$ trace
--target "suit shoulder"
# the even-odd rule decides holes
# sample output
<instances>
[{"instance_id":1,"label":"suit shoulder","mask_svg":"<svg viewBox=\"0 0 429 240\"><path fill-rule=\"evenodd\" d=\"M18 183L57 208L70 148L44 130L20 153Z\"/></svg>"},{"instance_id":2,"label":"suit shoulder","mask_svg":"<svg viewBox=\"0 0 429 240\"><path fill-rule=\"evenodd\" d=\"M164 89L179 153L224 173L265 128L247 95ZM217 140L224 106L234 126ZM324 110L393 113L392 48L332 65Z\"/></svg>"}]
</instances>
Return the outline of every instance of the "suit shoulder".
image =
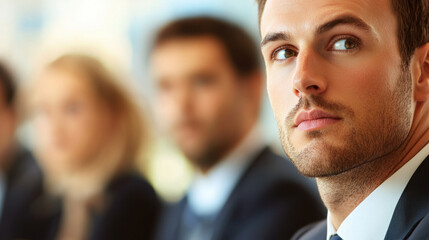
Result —
<instances>
[{"instance_id":1,"label":"suit shoulder","mask_svg":"<svg viewBox=\"0 0 429 240\"><path fill-rule=\"evenodd\" d=\"M292 238L292 240L305 240L309 239L316 240L322 240L326 239L326 220L323 220L318 222L312 223L302 228L296 232Z\"/></svg>"},{"instance_id":2,"label":"suit shoulder","mask_svg":"<svg viewBox=\"0 0 429 240\"><path fill-rule=\"evenodd\" d=\"M130 172L130 173L123 174L116 177L111 181L108 187L108 191L124 191L124 192L128 191L132 191L154 193L154 189L153 188L148 181L139 174L134 172Z\"/></svg>"},{"instance_id":3,"label":"suit shoulder","mask_svg":"<svg viewBox=\"0 0 429 240\"><path fill-rule=\"evenodd\" d=\"M266 175L268 179L275 178L288 179L292 181L305 179L306 178L299 174L296 168L287 157L283 157L274 153L270 148L266 148L254 161L250 167L248 172L253 172L256 174L261 174Z\"/></svg>"},{"instance_id":4,"label":"suit shoulder","mask_svg":"<svg viewBox=\"0 0 429 240\"><path fill-rule=\"evenodd\" d=\"M305 215L312 216L309 222L318 220L323 218L326 212L320 199L317 194L317 190L315 186L311 187L311 183L306 179L295 171L294 166L285 159L269 151L264 151L244 175L231 196L231 201L239 204L243 212L252 212L270 208L281 208L284 212L294 216Z\"/></svg>"},{"instance_id":5,"label":"suit shoulder","mask_svg":"<svg viewBox=\"0 0 429 240\"><path fill-rule=\"evenodd\" d=\"M407 238L410 239L429 239L429 213L427 213L423 219L416 225L410 234L411 235Z\"/></svg>"},{"instance_id":6,"label":"suit shoulder","mask_svg":"<svg viewBox=\"0 0 429 240\"><path fill-rule=\"evenodd\" d=\"M261 195L263 193L268 193L271 191L295 191L299 194L309 195L307 193L311 194L314 198L318 196L316 187L314 182L307 178L299 174L294 165L289 160L274 153L268 148L259 155L249 167L247 171L243 176L241 181L239 184L245 193L248 187L249 194Z\"/></svg>"},{"instance_id":7,"label":"suit shoulder","mask_svg":"<svg viewBox=\"0 0 429 240\"><path fill-rule=\"evenodd\" d=\"M159 199L155 191L149 182L137 173L131 172L117 177L112 180L107 189L107 193L113 198L115 202L127 202L127 205L134 204L139 206L143 206L160 208Z\"/></svg>"},{"instance_id":8,"label":"suit shoulder","mask_svg":"<svg viewBox=\"0 0 429 240\"><path fill-rule=\"evenodd\" d=\"M29 186L40 185L42 184L42 172L36 161L30 151L25 149L21 149L15 154L12 165L8 173L8 179L9 183L20 188L28 189Z\"/></svg>"},{"instance_id":9,"label":"suit shoulder","mask_svg":"<svg viewBox=\"0 0 429 240\"><path fill-rule=\"evenodd\" d=\"M161 209L161 204L152 186L142 177L138 173L130 172L117 177L110 183L106 191L106 202L102 213L94 219L94 228L93 233L95 237L90 239L147 239L153 234L153 230Z\"/></svg>"}]
</instances>

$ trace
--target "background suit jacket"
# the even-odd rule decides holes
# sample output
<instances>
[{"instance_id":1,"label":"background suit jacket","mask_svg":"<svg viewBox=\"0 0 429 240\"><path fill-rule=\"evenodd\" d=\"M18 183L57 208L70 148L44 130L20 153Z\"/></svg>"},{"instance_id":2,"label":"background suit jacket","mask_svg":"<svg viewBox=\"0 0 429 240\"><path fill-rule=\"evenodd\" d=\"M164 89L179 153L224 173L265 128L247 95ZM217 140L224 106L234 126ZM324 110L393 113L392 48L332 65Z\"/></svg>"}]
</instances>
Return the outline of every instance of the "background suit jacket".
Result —
<instances>
[{"instance_id":1,"label":"background suit jacket","mask_svg":"<svg viewBox=\"0 0 429 240\"><path fill-rule=\"evenodd\" d=\"M2 214L0 220L0 240L20 239L28 235L32 231L31 228L40 227L32 224L30 212L33 210L36 200L41 195L43 190L42 175L41 171L30 152L19 147L10 161L10 165L5 170L5 183L6 185L2 209Z\"/></svg>"},{"instance_id":2,"label":"background suit jacket","mask_svg":"<svg viewBox=\"0 0 429 240\"><path fill-rule=\"evenodd\" d=\"M386 240L409 239L422 240L429 239L429 155L422 163L413 175L401 196L396 207L385 238ZM306 240L326 240L327 228L326 220L325 220L305 227L295 234L293 239Z\"/></svg>"},{"instance_id":3,"label":"background suit jacket","mask_svg":"<svg viewBox=\"0 0 429 240\"><path fill-rule=\"evenodd\" d=\"M295 168L289 161L274 154L269 148L265 148L252 162L237 184L215 220L214 235L212 239L217 240L264 240L289 239L296 230L308 223L323 218L326 212L320 201L312 191L308 181L297 172ZM159 224L157 240L174 240L178 237L183 213L188 201L186 197L177 204L167 207Z\"/></svg>"},{"instance_id":4,"label":"background suit jacket","mask_svg":"<svg viewBox=\"0 0 429 240\"><path fill-rule=\"evenodd\" d=\"M91 218L91 227L89 230L88 240L116 240L120 239L133 240L144 240L151 239L153 236L158 216L161 209L161 204L154 190L150 184L136 172L127 172L112 179L105 190L105 201L101 211L93 211ZM61 199L46 194L39 199L36 212L31 213L33 217L32 222L36 225L43 225L39 230L32 228L33 232L22 239L39 240L52 240L57 238L61 224L61 217L63 212Z\"/></svg>"}]
</instances>

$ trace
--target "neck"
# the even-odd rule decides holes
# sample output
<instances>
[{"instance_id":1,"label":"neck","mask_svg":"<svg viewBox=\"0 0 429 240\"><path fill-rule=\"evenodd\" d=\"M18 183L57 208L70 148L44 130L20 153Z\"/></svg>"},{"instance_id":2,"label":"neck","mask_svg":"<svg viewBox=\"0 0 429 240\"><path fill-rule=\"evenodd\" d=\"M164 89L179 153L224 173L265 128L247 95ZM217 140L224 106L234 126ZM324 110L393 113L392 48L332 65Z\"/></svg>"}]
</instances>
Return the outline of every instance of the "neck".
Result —
<instances>
[{"instance_id":1,"label":"neck","mask_svg":"<svg viewBox=\"0 0 429 240\"><path fill-rule=\"evenodd\" d=\"M317 183L322 200L330 212L331 221L336 230L348 215L367 197L379 186L410 160L424 147L429 143L429 119L424 118L420 118L420 121L415 121L407 138L396 150L380 158L373 160L355 168L337 175L317 178Z\"/></svg>"},{"instance_id":2,"label":"neck","mask_svg":"<svg viewBox=\"0 0 429 240\"><path fill-rule=\"evenodd\" d=\"M317 178L316 180L321 197L325 205L329 209L332 225L337 229L348 215L373 191L383 182L389 177L388 171L391 172L392 166L388 165L389 161L388 159L379 159L376 161L371 162L349 171L333 176Z\"/></svg>"}]
</instances>

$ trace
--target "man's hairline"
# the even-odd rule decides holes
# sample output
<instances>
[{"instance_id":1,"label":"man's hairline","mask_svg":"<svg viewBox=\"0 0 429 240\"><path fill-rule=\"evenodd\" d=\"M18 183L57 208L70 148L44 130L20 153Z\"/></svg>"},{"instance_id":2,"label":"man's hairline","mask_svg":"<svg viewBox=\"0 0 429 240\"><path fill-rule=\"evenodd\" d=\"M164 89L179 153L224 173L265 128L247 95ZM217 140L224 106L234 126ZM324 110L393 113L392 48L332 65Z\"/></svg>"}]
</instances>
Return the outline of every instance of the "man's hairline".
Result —
<instances>
[{"instance_id":1,"label":"man's hairline","mask_svg":"<svg viewBox=\"0 0 429 240\"><path fill-rule=\"evenodd\" d=\"M203 34L198 34L186 36L172 36L158 42L156 40L153 44L149 55L149 59L152 59L155 51L167 43L179 41L191 41L200 39L201 40L209 40L215 42L223 49L223 55L234 72L237 76L237 81L240 81L240 78L246 77L250 76L256 72L262 71L261 67L256 67L256 68L245 73L241 73L238 67L234 63L233 59L230 55L227 47L220 37L215 34L211 33L201 33Z\"/></svg>"}]
</instances>

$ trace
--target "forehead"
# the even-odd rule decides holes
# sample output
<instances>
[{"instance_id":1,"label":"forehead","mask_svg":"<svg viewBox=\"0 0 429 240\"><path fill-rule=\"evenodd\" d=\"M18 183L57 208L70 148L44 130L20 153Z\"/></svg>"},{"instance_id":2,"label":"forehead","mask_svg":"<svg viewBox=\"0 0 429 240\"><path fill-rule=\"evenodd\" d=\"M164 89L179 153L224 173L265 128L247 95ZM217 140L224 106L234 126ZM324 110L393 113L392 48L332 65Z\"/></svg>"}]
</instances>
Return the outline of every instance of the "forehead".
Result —
<instances>
[{"instance_id":1,"label":"forehead","mask_svg":"<svg viewBox=\"0 0 429 240\"><path fill-rule=\"evenodd\" d=\"M382 28L390 21L395 21L391 7L390 0L267 0L261 19L261 33L263 38L267 33L280 31L285 32L292 32L299 31L312 32L319 25L341 15L351 15L361 19L372 27Z\"/></svg>"},{"instance_id":2,"label":"forehead","mask_svg":"<svg viewBox=\"0 0 429 240\"><path fill-rule=\"evenodd\" d=\"M92 90L90 86L89 81L84 76L67 69L58 68L60 69L48 69L44 72L41 75L36 81L34 89L34 96L35 100L46 99L52 100L55 99L65 99L71 97L86 95L90 92L92 96Z\"/></svg>"},{"instance_id":3,"label":"forehead","mask_svg":"<svg viewBox=\"0 0 429 240\"><path fill-rule=\"evenodd\" d=\"M191 71L202 68L217 68L222 67L225 63L229 63L225 49L221 42L214 37L208 36L201 36L203 37L181 38L168 40L160 45L156 47L152 56L152 68L155 75L161 73L166 74L171 73L171 74Z\"/></svg>"}]
</instances>

